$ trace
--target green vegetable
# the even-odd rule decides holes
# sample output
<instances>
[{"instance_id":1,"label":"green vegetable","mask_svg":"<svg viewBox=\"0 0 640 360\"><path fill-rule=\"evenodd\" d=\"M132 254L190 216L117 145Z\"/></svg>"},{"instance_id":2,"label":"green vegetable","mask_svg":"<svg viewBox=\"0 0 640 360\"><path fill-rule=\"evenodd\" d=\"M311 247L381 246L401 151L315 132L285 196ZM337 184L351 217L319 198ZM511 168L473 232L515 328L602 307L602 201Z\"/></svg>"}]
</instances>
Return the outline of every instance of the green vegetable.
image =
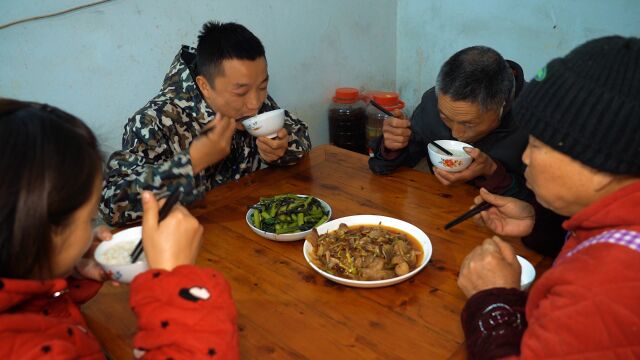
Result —
<instances>
[{"instance_id":1,"label":"green vegetable","mask_svg":"<svg viewBox=\"0 0 640 360\"><path fill-rule=\"evenodd\" d=\"M294 233L308 230L319 225L329 220L329 211L324 209L319 200L311 196L301 196L290 194L284 194L271 197L261 197L259 202L251 207L254 210L250 219L252 223L255 227L267 232L279 234Z\"/></svg>"}]
</instances>

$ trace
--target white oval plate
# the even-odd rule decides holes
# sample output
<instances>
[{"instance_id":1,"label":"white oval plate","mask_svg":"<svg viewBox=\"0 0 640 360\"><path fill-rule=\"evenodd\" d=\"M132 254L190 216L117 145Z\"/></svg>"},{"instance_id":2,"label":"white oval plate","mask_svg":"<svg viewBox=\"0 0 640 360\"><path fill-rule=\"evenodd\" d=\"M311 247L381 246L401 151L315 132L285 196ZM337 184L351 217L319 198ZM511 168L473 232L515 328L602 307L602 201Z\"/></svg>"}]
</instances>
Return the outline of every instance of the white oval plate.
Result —
<instances>
[{"instance_id":1,"label":"white oval plate","mask_svg":"<svg viewBox=\"0 0 640 360\"><path fill-rule=\"evenodd\" d=\"M255 227L252 223L251 218L252 215L255 210L253 209L249 209L246 215L245 219L248 225L253 232L263 237L271 240L284 242L301 240L305 238L311 231L311 229L306 231L293 233L281 234L277 234L265 231ZM328 212L328 221L331 219L332 211L331 207L327 203L321 199L315 197L320 203L323 209ZM297 196L302 197L307 197L311 195L303 195L297 194Z\"/></svg>"},{"instance_id":2,"label":"white oval plate","mask_svg":"<svg viewBox=\"0 0 640 360\"><path fill-rule=\"evenodd\" d=\"M353 280L340 277L330 274L322 270L313 263L309 254L314 247L306 240L303 247L303 253L306 260L312 268L325 278L344 285L363 288L374 288L392 285L402 282L414 276L426 266L429 261L432 254L432 245L429 238L422 230L407 222L390 217L374 215L356 215L336 219L321 225L317 229L319 235L325 234L337 229L342 222L348 226L363 225L381 225L397 229L410 234L422 245L423 255L422 262L412 271L404 275L384 280L365 281L361 280Z\"/></svg>"}]
</instances>

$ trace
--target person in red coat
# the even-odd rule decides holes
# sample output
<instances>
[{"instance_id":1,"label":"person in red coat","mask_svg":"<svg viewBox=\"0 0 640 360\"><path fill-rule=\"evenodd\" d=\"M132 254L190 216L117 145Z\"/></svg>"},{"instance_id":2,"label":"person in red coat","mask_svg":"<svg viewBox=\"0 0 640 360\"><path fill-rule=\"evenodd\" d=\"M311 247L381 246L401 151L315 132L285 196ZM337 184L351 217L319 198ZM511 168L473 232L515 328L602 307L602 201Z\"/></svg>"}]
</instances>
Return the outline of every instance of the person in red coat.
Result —
<instances>
[{"instance_id":1,"label":"person in red coat","mask_svg":"<svg viewBox=\"0 0 640 360\"><path fill-rule=\"evenodd\" d=\"M102 163L95 136L82 121L67 113L47 105L0 99L0 224L0 359L104 359L105 355L96 339L88 330L79 306L96 294L106 275L93 259L94 240L92 227L102 187ZM151 192L143 192L142 199L144 208L143 229L144 248L150 270L138 275L131 284L131 305L138 319L138 331L134 340L134 356L146 358L179 359L235 359L239 358L235 308L229 286L219 272L194 266L203 230L197 220L182 206L176 205L162 223L158 222L159 204Z\"/></svg>"},{"instance_id":2,"label":"person in red coat","mask_svg":"<svg viewBox=\"0 0 640 360\"><path fill-rule=\"evenodd\" d=\"M469 298L461 315L469 359L515 358L538 359L562 358L581 359L640 358L640 136L640 39L612 36L592 40L578 47L564 57L551 61L524 90L514 108L516 118L530 133L529 144L523 155L527 186L533 190L539 203L559 214L571 217L562 225L568 231L564 246L552 267L535 282L528 294L519 290L520 267L512 248L498 237L486 240L462 261L458 285ZM479 215L478 219L500 236L523 236L531 230L536 217L531 206L519 200L495 195L482 189L476 202L487 201L495 206Z\"/></svg>"}]
</instances>

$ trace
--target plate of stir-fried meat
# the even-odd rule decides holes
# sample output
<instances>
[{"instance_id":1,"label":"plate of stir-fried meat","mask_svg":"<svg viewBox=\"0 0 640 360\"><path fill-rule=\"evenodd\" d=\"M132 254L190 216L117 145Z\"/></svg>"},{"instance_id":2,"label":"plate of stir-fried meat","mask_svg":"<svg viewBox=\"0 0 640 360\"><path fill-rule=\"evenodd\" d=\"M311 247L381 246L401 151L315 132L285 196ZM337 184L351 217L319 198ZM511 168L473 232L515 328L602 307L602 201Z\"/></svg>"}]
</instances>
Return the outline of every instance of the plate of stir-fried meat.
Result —
<instances>
[{"instance_id":1,"label":"plate of stir-fried meat","mask_svg":"<svg viewBox=\"0 0 640 360\"><path fill-rule=\"evenodd\" d=\"M346 285L358 287L380 287L396 284L410 278L419 272L428 262L432 253L432 245L427 235L414 225L398 219L374 215L356 215L337 219L324 224L313 230L305 239L303 250L305 258L312 268L328 279Z\"/></svg>"}]
</instances>

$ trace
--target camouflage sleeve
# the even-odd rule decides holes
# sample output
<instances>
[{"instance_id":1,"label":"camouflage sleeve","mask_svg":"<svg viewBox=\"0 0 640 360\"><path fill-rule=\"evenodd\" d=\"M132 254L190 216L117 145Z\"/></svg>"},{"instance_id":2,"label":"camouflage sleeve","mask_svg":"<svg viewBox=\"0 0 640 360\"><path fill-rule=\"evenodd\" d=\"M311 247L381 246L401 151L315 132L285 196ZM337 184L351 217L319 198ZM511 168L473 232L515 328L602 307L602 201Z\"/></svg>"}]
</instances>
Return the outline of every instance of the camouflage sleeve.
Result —
<instances>
[{"instance_id":1,"label":"camouflage sleeve","mask_svg":"<svg viewBox=\"0 0 640 360\"><path fill-rule=\"evenodd\" d=\"M283 166L295 164L304 154L309 152L311 148L311 141L309 136L307 123L305 123L287 110L285 110L285 122L284 127L287 131L289 135L288 149L282 157L275 161L267 164L270 165ZM268 95L267 101L272 107L270 110L278 109L279 107L275 101Z\"/></svg>"},{"instance_id":2,"label":"camouflage sleeve","mask_svg":"<svg viewBox=\"0 0 640 360\"><path fill-rule=\"evenodd\" d=\"M183 191L182 203L190 203L201 197L204 191L200 189L193 174L188 148L178 134L173 134L171 117L180 116L178 111L171 104L161 103L147 106L132 116L125 127L122 150L114 152L108 160L100 208L104 220L110 225L119 226L138 221L142 219L142 206L140 200L141 190L148 190L158 193L174 192L178 189Z\"/></svg>"}]
</instances>

